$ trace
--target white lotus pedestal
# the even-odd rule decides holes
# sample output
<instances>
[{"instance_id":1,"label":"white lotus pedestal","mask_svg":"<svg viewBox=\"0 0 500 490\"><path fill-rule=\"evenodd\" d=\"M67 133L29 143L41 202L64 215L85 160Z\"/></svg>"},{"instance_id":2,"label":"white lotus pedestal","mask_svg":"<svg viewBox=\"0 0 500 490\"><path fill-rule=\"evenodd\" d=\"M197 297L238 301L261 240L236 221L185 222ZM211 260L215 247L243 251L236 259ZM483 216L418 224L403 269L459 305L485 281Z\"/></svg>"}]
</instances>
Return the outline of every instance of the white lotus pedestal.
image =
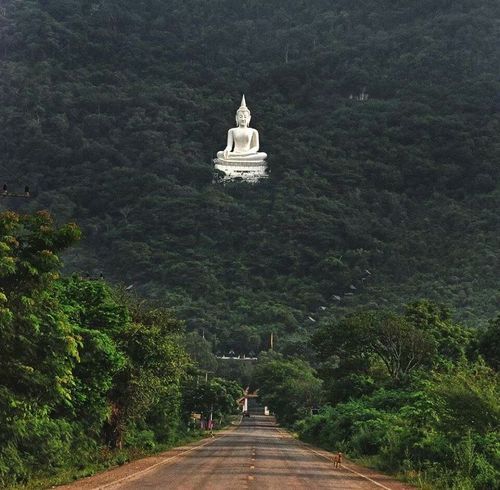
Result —
<instances>
[{"instance_id":1,"label":"white lotus pedestal","mask_svg":"<svg viewBox=\"0 0 500 490\"><path fill-rule=\"evenodd\" d=\"M243 181L251 183L256 183L260 180L268 177L268 168L266 160L251 161L223 160L217 158L213 160L215 170L220 171L216 173L216 180L224 182L237 181ZM219 172L223 172L222 176Z\"/></svg>"}]
</instances>

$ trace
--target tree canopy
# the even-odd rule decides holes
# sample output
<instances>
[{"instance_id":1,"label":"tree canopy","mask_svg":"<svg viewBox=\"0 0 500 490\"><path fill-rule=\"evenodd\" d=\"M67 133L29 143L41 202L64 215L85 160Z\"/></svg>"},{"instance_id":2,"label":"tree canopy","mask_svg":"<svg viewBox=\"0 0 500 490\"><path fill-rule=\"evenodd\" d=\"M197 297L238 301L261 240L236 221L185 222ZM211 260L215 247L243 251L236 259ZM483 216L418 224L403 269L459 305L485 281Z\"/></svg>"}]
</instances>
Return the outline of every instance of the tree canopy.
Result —
<instances>
[{"instance_id":1,"label":"tree canopy","mask_svg":"<svg viewBox=\"0 0 500 490\"><path fill-rule=\"evenodd\" d=\"M497 270L499 188L498 48L497 35L498 2L491 0L451 2L330 1L246 2L182 0L80 2L64 0L4 1L0 21L0 175L12 187L31 184L30 210L47 208L62 221L77 220L84 233L82 244L66 254L66 270L105 275L167 305L222 352L266 349L271 331L282 340L317 316L324 305L338 317L358 306L376 308L424 297L450 305L461 322L486 324L498 309ZM271 178L264 184L213 186L211 157L221 148L241 96L245 92L264 150L270 154ZM235 335L241 326L249 327L244 339Z\"/></svg>"},{"instance_id":2,"label":"tree canopy","mask_svg":"<svg viewBox=\"0 0 500 490\"><path fill-rule=\"evenodd\" d=\"M70 471L96 463L101 455L127 447L152 449L163 444L175 442L186 433L191 407L186 405L197 377L193 373L193 363L185 350L184 325L165 309L108 284L103 280L77 276L60 277L61 262L58 255L80 238L80 230L73 224L56 226L47 211L26 216L6 211L0 217L0 487L27 482L35 475L49 476L63 469ZM234 382L221 379L208 383L202 380L193 392L207 403L212 403L220 421L233 412L243 390ZM105 465L113 459L101 456Z\"/></svg>"}]
</instances>

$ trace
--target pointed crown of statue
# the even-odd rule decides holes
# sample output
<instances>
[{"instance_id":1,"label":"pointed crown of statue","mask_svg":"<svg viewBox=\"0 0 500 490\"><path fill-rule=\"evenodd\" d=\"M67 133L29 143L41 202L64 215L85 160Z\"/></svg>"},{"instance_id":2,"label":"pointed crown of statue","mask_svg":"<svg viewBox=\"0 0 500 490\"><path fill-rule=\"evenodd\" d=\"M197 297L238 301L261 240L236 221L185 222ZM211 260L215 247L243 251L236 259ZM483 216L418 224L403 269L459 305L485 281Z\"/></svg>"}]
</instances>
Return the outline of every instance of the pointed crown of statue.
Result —
<instances>
[{"instance_id":1,"label":"pointed crown of statue","mask_svg":"<svg viewBox=\"0 0 500 490\"><path fill-rule=\"evenodd\" d=\"M248 112L250 115L250 111L246 104L245 98L244 94L242 97L241 104L239 108L236 112L237 115L239 113L237 112L243 111Z\"/></svg>"}]
</instances>

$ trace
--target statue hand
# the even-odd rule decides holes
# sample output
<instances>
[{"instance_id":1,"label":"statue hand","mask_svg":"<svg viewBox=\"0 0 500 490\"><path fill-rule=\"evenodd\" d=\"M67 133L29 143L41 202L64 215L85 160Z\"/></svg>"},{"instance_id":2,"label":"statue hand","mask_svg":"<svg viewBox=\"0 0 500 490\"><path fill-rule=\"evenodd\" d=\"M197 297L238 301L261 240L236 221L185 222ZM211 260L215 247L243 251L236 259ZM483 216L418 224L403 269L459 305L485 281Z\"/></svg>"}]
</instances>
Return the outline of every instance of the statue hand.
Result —
<instances>
[{"instance_id":1,"label":"statue hand","mask_svg":"<svg viewBox=\"0 0 500 490\"><path fill-rule=\"evenodd\" d=\"M223 153L225 159L227 159L229 155L229 150L226 148Z\"/></svg>"}]
</instances>

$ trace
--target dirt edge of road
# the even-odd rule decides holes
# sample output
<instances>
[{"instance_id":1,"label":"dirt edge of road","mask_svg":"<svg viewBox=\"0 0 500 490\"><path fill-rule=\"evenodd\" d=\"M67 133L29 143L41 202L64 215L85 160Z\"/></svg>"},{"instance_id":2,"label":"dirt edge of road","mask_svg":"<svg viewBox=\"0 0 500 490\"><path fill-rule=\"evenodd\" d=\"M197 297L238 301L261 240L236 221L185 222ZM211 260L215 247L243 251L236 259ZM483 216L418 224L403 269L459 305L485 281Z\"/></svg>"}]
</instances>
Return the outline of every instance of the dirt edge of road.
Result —
<instances>
[{"instance_id":1,"label":"dirt edge of road","mask_svg":"<svg viewBox=\"0 0 500 490\"><path fill-rule=\"evenodd\" d=\"M78 489L85 490L96 489L103 490L112 485L134 478L143 473L147 473L157 467L198 448L207 445L237 429L241 419L220 431L214 433L214 438L208 436L200 440L150 456L129 462L123 465L108 469L91 476L67 484L56 486L57 490L74 490Z\"/></svg>"},{"instance_id":2,"label":"dirt edge of road","mask_svg":"<svg viewBox=\"0 0 500 490\"><path fill-rule=\"evenodd\" d=\"M407 483L399 481L393 476L384 474L370 468L358 465L355 463L343 457L343 462L341 466L344 469L355 474L360 477L364 478L383 490L414 490L418 488ZM291 433L281 427L277 427L277 429L282 436L294 440L296 444L297 444L323 458L329 461L333 464L335 453L323 449L302 441L293 436Z\"/></svg>"}]
</instances>

